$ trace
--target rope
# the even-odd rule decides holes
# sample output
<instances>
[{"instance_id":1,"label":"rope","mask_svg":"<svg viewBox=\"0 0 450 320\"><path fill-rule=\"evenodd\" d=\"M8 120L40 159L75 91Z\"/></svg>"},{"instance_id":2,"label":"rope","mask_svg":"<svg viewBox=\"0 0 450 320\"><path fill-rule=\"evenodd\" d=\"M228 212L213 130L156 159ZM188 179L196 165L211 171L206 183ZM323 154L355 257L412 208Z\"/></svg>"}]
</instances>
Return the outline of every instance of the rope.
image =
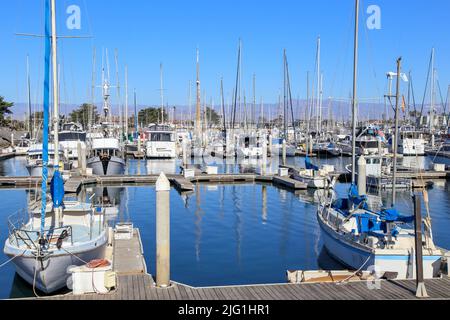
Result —
<instances>
[{"instance_id":1,"label":"rope","mask_svg":"<svg viewBox=\"0 0 450 320\"><path fill-rule=\"evenodd\" d=\"M1 268L7 264L12 261L16 258L23 255L27 250L24 250L20 255L16 255L11 258L10 259L6 261L1 264L0 263L0 268Z\"/></svg>"},{"instance_id":2,"label":"rope","mask_svg":"<svg viewBox=\"0 0 450 320\"><path fill-rule=\"evenodd\" d=\"M346 282L352 278L364 268L364 267L373 255L374 254L370 254L369 256L363 264L363 265L351 275L347 278L336 283L338 284L338 285L343 283Z\"/></svg>"}]
</instances>

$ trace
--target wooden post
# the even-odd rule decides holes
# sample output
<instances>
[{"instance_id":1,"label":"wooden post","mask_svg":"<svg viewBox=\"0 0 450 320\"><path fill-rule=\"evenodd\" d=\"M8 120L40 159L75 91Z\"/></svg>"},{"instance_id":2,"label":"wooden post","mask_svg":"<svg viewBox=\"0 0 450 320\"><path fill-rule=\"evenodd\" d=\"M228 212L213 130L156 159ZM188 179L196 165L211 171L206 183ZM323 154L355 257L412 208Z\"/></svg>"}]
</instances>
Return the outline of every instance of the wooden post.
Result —
<instances>
[{"instance_id":1,"label":"wooden post","mask_svg":"<svg viewBox=\"0 0 450 320\"><path fill-rule=\"evenodd\" d=\"M170 285L170 182L162 171L156 183L156 284L158 287L165 288Z\"/></svg>"},{"instance_id":2,"label":"wooden post","mask_svg":"<svg viewBox=\"0 0 450 320\"><path fill-rule=\"evenodd\" d=\"M423 270L423 264L422 241L422 228L421 205L420 198L413 194L414 207L415 221L415 248L416 258L415 256L416 262L416 297L421 298L426 298L428 297L424 281Z\"/></svg>"}]
</instances>

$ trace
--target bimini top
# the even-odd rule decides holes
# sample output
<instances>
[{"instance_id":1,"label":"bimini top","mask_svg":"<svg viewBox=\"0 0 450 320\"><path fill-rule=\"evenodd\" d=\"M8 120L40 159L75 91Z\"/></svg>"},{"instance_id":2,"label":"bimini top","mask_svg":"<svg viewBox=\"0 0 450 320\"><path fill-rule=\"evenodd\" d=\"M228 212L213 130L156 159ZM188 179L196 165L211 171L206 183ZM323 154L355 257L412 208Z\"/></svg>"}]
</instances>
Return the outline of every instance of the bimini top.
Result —
<instances>
[{"instance_id":1,"label":"bimini top","mask_svg":"<svg viewBox=\"0 0 450 320\"><path fill-rule=\"evenodd\" d=\"M119 149L119 140L114 138L100 138L98 139L93 139L92 142L92 149Z\"/></svg>"}]
</instances>

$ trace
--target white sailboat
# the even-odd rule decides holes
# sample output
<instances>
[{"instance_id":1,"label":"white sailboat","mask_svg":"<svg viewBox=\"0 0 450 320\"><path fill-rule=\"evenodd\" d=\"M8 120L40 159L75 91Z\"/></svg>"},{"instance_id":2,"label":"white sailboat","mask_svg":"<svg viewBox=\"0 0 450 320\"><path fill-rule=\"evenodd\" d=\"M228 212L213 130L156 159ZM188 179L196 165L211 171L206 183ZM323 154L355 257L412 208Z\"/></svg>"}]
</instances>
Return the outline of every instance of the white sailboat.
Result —
<instances>
[{"instance_id":1,"label":"white sailboat","mask_svg":"<svg viewBox=\"0 0 450 320\"><path fill-rule=\"evenodd\" d=\"M51 293L64 287L69 277L68 267L82 265L95 258L103 258L107 241L104 214L91 209L91 205L75 201L64 201L64 186L58 165L59 161L58 126L58 99L56 63L56 33L55 0L45 0L45 13L45 47L44 118L42 165L42 191L39 209L39 201L29 208L11 216L8 220L9 235L5 242L4 253L11 258L19 275L34 288L46 293ZM49 128L49 105L50 55L52 55L55 147L54 173L51 186L51 202L47 195Z\"/></svg>"},{"instance_id":2,"label":"white sailboat","mask_svg":"<svg viewBox=\"0 0 450 320\"><path fill-rule=\"evenodd\" d=\"M398 279L415 278L415 234L413 229L408 228L407 224L413 221L415 217L406 217L400 214L395 208L387 209L371 209L365 191L365 186L359 185L357 190L355 182L356 148L356 106L357 52L359 0L356 0L355 45L354 63L352 128L353 132L352 163L352 185L348 194L348 198L335 199L333 195L320 203L317 212L317 216L324 245L329 254L338 261L354 270L365 270L373 268L378 272L393 272ZM425 278L438 277L440 273L444 251L434 245L431 227L431 220L428 215L424 222L425 232L422 244L423 252L423 274ZM397 88L397 111L399 100L399 93ZM400 70L400 58L397 65ZM393 204L396 199L393 195ZM393 193L395 196L395 186Z\"/></svg>"}]
</instances>

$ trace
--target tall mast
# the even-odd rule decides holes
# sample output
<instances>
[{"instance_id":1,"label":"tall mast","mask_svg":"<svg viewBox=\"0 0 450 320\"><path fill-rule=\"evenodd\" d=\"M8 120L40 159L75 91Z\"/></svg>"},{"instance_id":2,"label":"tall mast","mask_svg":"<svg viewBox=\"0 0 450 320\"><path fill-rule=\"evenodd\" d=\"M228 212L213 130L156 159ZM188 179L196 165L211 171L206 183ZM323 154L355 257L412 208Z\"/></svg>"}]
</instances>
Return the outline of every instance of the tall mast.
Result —
<instances>
[{"instance_id":1,"label":"tall mast","mask_svg":"<svg viewBox=\"0 0 450 320\"><path fill-rule=\"evenodd\" d=\"M125 69L125 117L125 133L126 139L128 142L128 68L126 64Z\"/></svg>"},{"instance_id":2,"label":"tall mast","mask_svg":"<svg viewBox=\"0 0 450 320\"><path fill-rule=\"evenodd\" d=\"M356 116L357 116L356 112L357 104L357 82L358 60L358 42L359 20L359 0L355 0L355 21L354 42L354 46L353 77L353 86L352 109L352 184L355 184L356 157L356 129L357 121Z\"/></svg>"},{"instance_id":3,"label":"tall mast","mask_svg":"<svg viewBox=\"0 0 450 320\"><path fill-rule=\"evenodd\" d=\"M253 74L253 100L252 117L252 121L251 119L252 127L253 127L255 123L255 119L256 101L256 74Z\"/></svg>"},{"instance_id":4,"label":"tall mast","mask_svg":"<svg viewBox=\"0 0 450 320\"><path fill-rule=\"evenodd\" d=\"M435 50L436 49L432 48L431 65L431 88L430 95L431 93L430 102L430 131L434 131L434 113L435 93Z\"/></svg>"},{"instance_id":5,"label":"tall mast","mask_svg":"<svg viewBox=\"0 0 450 320\"><path fill-rule=\"evenodd\" d=\"M286 85L286 51L284 48L283 55L283 102L283 123L284 139L287 140L287 102L286 104L287 99L286 90L287 92Z\"/></svg>"},{"instance_id":6,"label":"tall mast","mask_svg":"<svg viewBox=\"0 0 450 320\"><path fill-rule=\"evenodd\" d=\"M28 127L29 133L31 140L33 137L33 130L31 110L31 88L30 79L29 60L29 56L27 54L27 92L28 98Z\"/></svg>"},{"instance_id":7,"label":"tall mast","mask_svg":"<svg viewBox=\"0 0 450 320\"><path fill-rule=\"evenodd\" d=\"M189 115L188 128L190 128L192 119L192 103L191 99L192 99L191 89L192 85L191 80L189 80L189 96L188 100L189 110Z\"/></svg>"},{"instance_id":8,"label":"tall mast","mask_svg":"<svg viewBox=\"0 0 450 320\"><path fill-rule=\"evenodd\" d=\"M59 171L59 138L58 134L59 130L58 126L59 126L58 89L58 83L57 60L57 47L56 24L56 9L55 0L51 0L51 15L52 35L51 39L52 43L52 59L53 93L53 108L54 114L53 118L54 136L54 164L55 170Z\"/></svg>"},{"instance_id":9,"label":"tall mast","mask_svg":"<svg viewBox=\"0 0 450 320\"><path fill-rule=\"evenodd\" d=\"M394 206L396 201L396 189L397 167L397 154L398 150L399 130L399 114L400 92L400 88L401 66L401 56L397 61L397 77L396 94L396 98L395 121L395 132L394 145L393 174L392 198L392 206Z\"/></svg>"},{"instance_id":10,"label":"tall mast","mask_svg":"<svg viewBox=\"0 0 450 320\"><path fill-rule=\"evenodd\" d=\"M160 63L160 87L161 105L161 124L165 123L164 122L164 103L163 86L163 65L164 64Z\"/></svg>"},{"instance_id":11,"label":"tall mast","mask_svg":"<svg viewBox=\"0 0 450 320\"><path fill-rule=\"evenodd\" d=\"M321 78L320 72L321 44L321 40L320 35L317 40L317 71L316 69L317 75L317 89L316 110L316 127L317 133L319 133L320 127L320 116L321 112L320 107L320 101L321 87L320 89L321 82L320 78Z\"/></svg>"},{"instance_id":12,"label":"tall mast","mask_svg":"<svg viewBox=\"0 0 450 320\"><path fill-rule=\"evenodd\" d=\"M197 47L196 56L196 116L195 127L195 131L197 138L198 138L201 132L201 103L200 78L200 74L199 55L199 51Z\"/></svg>"}]
</instances>

